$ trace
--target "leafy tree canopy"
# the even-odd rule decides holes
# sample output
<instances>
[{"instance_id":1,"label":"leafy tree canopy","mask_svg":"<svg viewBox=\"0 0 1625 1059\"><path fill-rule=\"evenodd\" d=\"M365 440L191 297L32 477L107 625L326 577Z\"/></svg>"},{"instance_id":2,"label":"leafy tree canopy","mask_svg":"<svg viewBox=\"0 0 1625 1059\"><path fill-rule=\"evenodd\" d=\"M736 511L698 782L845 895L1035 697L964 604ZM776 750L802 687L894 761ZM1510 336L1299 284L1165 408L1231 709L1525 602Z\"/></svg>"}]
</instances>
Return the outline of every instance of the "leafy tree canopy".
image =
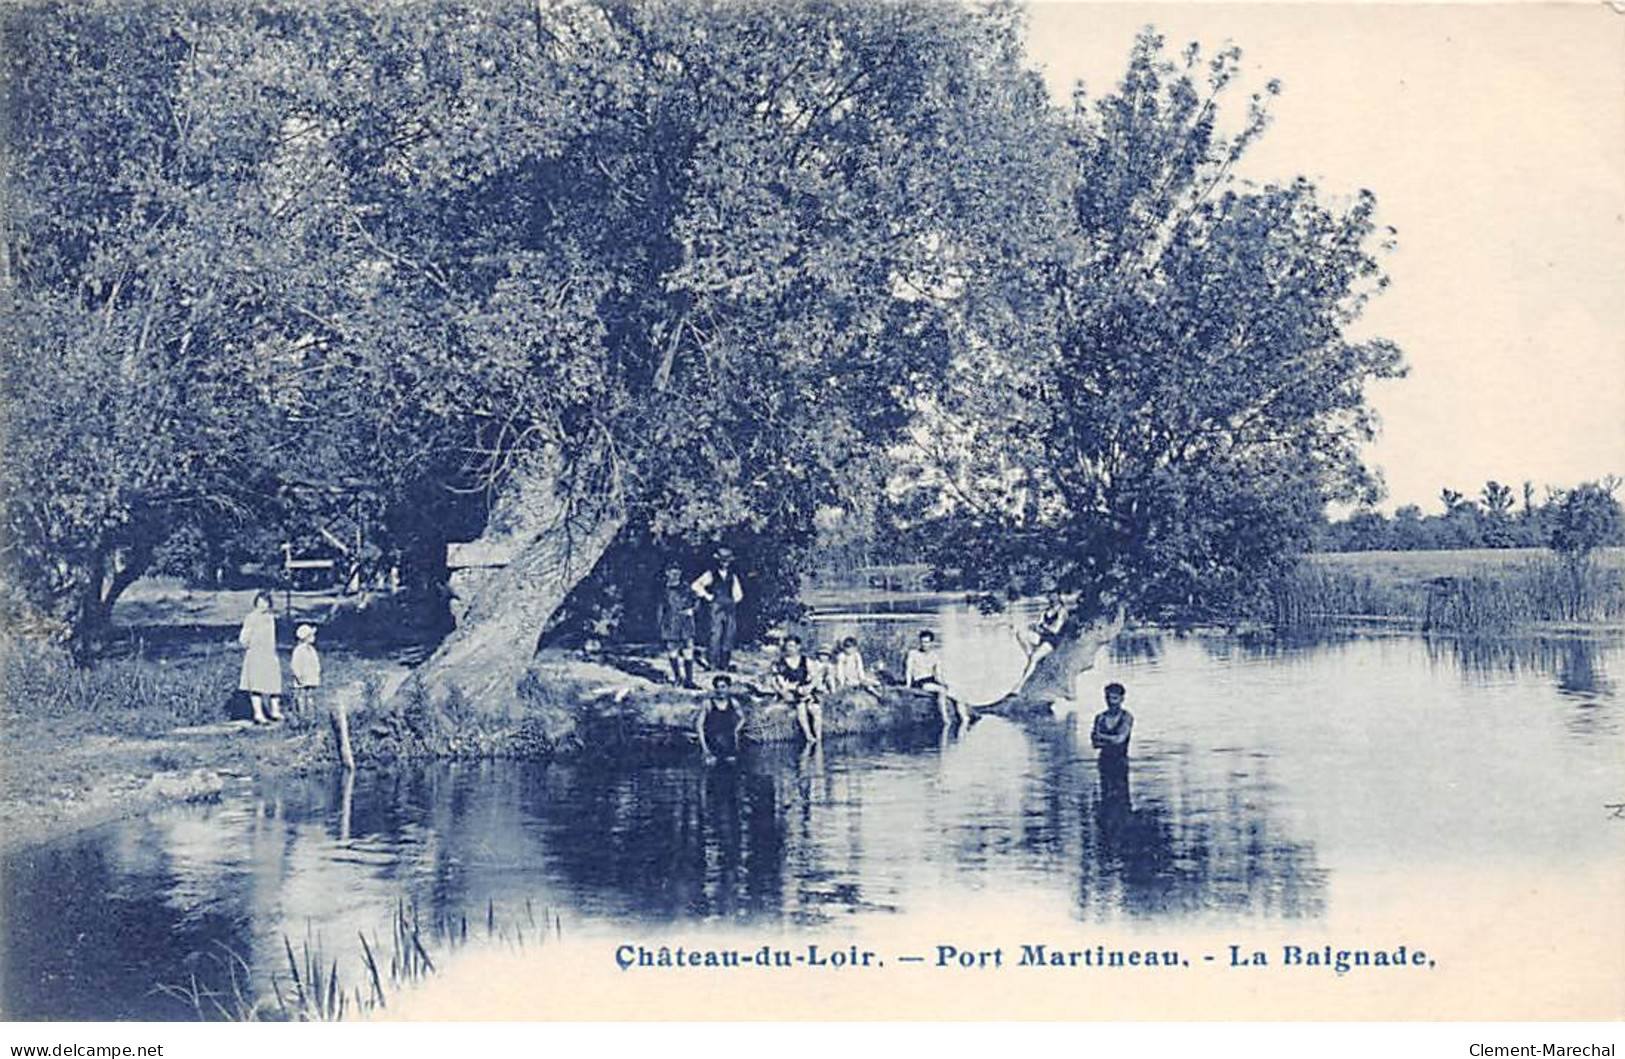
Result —
<instances>
[{"instance_id":1,"label":"leafy tree canopy","mask_svg":"<svg viewBox=\"0 0 1625 1059\"><path fill-rule=\"evenodd\" d=\"M850 469L908 421L907 392L948 363L950 315L1002 280L1033 238L1028 202L1053 198L1043 164L1057 142L1038 77L1022 69L1014 14L928 4L350 4L281 0L256 6L148 1L35 5L7 14L8 215L5 288L20 323L8 333L3 379L10 408L5 474L8 570L33 600L83 631L110 604L109 569L140 570L155 541L182 520L251 524L364 503L397 527L441 525L526 470L548 469L589 518L624 517L658 541L798 532L822 505L839 502Z\"/></svg>"},{"instance_id":2,"label":"leafy tree canopy","mask_svg":"<svg viewBox=\"0 0 1625 1059\"><path fill-rule=\"evenodd\" d=\"M1387 284L1375 256L1389 243L1370 192L1334 206L1306 179L1255 187L1234 177L1234 164L1265 128L1274 83L1248 101L1239 130L1222 132L1223 101L1234 89L1240 53L1231 48L1206 60L1194 46L1173 59L1149 30L1137 39L1126 76L1115 93L1092 103L1080 95L1065 123L1069 194L1061 223L1033 255L1027 296L999 334L976 329L925 410L916 486L938 497L944 559L990 587L1109 589L1142 611L1198 611L1229 606L1307 545L1307 531L1328 500L1361 498L1377 487L1358 457L1375 424L1363 397L1366 382L1403 373L1400 353L1388 342L1348 336L1367 301Z\"/></svg>"}]
</instances>

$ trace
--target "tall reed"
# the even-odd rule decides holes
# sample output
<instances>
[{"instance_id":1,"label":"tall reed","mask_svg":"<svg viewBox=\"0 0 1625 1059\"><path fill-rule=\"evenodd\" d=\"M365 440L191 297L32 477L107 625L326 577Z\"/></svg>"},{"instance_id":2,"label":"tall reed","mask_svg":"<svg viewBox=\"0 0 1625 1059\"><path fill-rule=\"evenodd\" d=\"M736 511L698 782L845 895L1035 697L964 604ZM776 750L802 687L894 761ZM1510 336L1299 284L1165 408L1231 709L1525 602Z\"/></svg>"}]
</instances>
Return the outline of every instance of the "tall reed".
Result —
<instances>
[{"instance_id":1,"label":"tall reed","mask_svg":"<svg viewBox=\"0 0 1625 1059\"><path fill-rule=\"evenodd\" d=\"M1625 620L1625 571L1593 564L1568 564L1551 558L1505 568L1497 573L1433 579L1384 580L1362 572L1305 565L1269 586L1262 616L1282 629L1313 629L1355 617L1401 620L1435 630L1457 632L1497 632L1541 622L1611 622Z\"/></svg>"},{"instance_id":2,"label":"tall reed","mask_svg":"<svg viewBox=\"0 0 1625 1059\"><path fill-rule=\"evenodd\" d=\"M211 987L200 983L194 971L185 985L159 984L155 991L179 1001L203 1021L274 1021L329 1022L364 1017L387 1010L391 996L435 973L439 965L431 950L445 956L471 943L467 914L442 914L427 924L420 921L417 906L398 899L387 942L358 930L362 976L346 982L339 960L327 953L320 937L308 934L297 948L287 934L282 935L285 967L269 969L265 975L272 999L257 998L253 974L247 962L231 948L219 942L211 958L224 974L225 984ZM562 917L545 908L539 913L529 899L525 900L523 921L499 922L494 900L486 903L484 943L519 947L562 937Z\"/></svg>"},{"instance_id":3,"label":"tall reed","mask_svg":"<svg viewBox=\"0 0 1625 1059\"><path fill-rule=\"evenodd\" d=\"M197 724L220 719L227 696L237 685L241 652L218 650L172 661L146 658L140 650L130 657L105 659L87 667L76 666L63 649L24 637L0 636L0 698L10 710L54 718L79 714L92 720L95 727L113 734L155 735L177 726Z\"/></svg>"}]
</instances>

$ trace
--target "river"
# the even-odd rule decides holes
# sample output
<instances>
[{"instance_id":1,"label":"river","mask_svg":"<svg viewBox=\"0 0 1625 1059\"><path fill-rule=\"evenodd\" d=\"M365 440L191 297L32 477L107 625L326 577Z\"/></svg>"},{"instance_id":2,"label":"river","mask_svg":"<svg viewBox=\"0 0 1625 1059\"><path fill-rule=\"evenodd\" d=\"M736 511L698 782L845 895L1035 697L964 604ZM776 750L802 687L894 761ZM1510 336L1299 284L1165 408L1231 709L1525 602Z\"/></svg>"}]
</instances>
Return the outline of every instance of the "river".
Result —
<instances>
[{"instance_id":1,"label":"river","mask_svg":"<svg viewBox=\"0 0 1625 1059\"><path fill-rule=\"evenodd\" d=\"M836 742L817 755L781 748L753 750L737 768L707 768L688 758L611 767L585 764L458 763L234 784L218 805L167 808L16 853L1 865L0 1009L11 1019L168 1019L193 1017L192 1009L155 987L200 982L223 991L239 956L248 993L265 997L267 974L286 970L286 943L333 954L354 981L358 931L387 936L397 909L454 931L484 932L487 921L571 931L602 925L764 924L786 932L900 916L953 895L1029 895L1078 923L1135 924L1314 921L1354 896L1342 880L1404 871L1412 863L1528 863L1594 869L1625 854L1625 826L1598 826L1604 805L1625 801L1625 710L1615 684L1625 651L1618 635L1465 642L1369 631L1299 643L1224 635L1131 634L1114 643L1080 684L1081 708L1063 702L1055 719L1015 722L988 716L960 736ZM991 699L1019 670L1007 616L985 617L952 600L825 609L813 626L822 642L857 628L939 629L957 683ZM1103 683L1124 682L1136 724L1128 782L1098 775L1086 731Z\"/></svg>"}]
</instances>

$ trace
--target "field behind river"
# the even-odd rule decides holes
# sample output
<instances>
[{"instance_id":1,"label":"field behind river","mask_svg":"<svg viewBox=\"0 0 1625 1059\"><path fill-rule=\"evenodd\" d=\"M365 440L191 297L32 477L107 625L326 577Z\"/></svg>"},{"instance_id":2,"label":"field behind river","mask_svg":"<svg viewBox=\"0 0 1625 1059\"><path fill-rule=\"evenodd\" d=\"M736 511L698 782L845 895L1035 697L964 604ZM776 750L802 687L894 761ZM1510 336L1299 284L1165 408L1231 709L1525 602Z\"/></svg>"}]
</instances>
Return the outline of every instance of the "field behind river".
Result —
<instances>
[{"instance_id":1,"label":"field behind river","mask_svg":"<svg viewBox=\"0 0 1625 1059\"><path fill-rule=\"evenodd\" d=\"M1310 565L1323 570L1347 572L1368 576L1385 583L1419 582L1438 577L1489 577L1554 559L1552 551L1538 548L1516 548L1512 549L1483 549L1341 552L1311 554L1307 560ZM1625 547L1600 550L1593 558L1598 567L1605 570L1625 570Z\"/></svg>"},{"instance_id":2,"label":"field behind river","mask_svg":"<svg viewBox=\"0 0 1625 1059\"><path fill-rule=\"evenodd\" d=\"M1315 628L1353 618L1379 620L1465 635L1502 635L1521 629L1544 627L1617 627L1625 624L1625 548L1601 549L1580 572L1569 569L1547 548L1311 553L1293 574L1270 585L1255 612L1229 616L1237 620L1259 620L1285 631ZM957 597L963 593L929 591L930 571L924 564L891 564L828 572L811 579L803 599L817 608L838 600L862 607L879 607L898 598Z\"/></svg>"}]
</instances>

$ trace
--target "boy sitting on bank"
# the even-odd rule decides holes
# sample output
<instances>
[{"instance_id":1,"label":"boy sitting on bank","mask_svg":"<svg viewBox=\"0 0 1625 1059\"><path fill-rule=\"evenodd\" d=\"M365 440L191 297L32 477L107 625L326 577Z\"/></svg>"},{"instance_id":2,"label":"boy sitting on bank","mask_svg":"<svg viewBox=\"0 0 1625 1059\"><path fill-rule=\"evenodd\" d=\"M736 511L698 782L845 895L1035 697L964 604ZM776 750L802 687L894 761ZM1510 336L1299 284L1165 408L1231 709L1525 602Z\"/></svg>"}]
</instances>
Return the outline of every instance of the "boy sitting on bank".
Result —
<instances>
[{"instance_id":1,"label":"boy sitting on bank","mask_svg":"<svg viewBox=\"0 0 1625 1059\"><path fill-rule=\"evenodd\" d=\"M941 672L941 658L934 633L923 629L919 634L917 647L909 650L905 657L905 683L908 688L933 695L944 727L952 726L956 718L967 727L973 718L969 704L951 698Z\"/></svg>"}]
</instances>

